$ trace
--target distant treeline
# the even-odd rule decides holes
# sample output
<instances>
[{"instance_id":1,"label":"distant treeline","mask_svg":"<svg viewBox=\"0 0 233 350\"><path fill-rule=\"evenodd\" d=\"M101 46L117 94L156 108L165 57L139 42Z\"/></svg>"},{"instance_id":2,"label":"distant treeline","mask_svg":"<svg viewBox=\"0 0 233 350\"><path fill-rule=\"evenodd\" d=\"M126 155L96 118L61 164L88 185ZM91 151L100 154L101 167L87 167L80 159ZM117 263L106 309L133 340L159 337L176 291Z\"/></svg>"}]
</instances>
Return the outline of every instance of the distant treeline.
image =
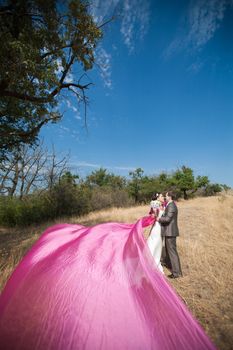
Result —
<instances>
[{"instance_id":1,"label":"distant treeline","mask_svg":"<svg viewBox=\"0 0 233 350\"><path fill-rule=\"evenodd\" d=\"M0 185L0 225L26 225L41 222L59 217L74 215L79 216L95 210L111 207L125 207L149 202L154 193L172 190L176 195L177 201L181 198L188 199L197 196L211 196L230 188L226 185L210 183L208 176L194 176L192 168L184 166L171 173L162 172L158 175L150 176L145 175L143 169L139 168L129 173L128 178L110 173L105 169L101 168L92 172L88 177L82 178L68 170L67 158L57 161L55 154L45 157L44 153L40 155L37 148L37 156L27 150L23 153L17 155L1 164Z\"/></svg>"}]
</instances>

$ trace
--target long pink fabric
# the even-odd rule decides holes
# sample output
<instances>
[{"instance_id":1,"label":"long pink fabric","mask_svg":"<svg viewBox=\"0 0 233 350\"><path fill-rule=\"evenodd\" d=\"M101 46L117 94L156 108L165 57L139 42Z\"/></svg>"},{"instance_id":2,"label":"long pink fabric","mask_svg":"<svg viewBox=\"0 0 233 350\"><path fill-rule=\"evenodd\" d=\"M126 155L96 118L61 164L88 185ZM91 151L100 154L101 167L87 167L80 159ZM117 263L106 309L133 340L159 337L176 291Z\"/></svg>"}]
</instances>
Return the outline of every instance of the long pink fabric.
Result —
<instances>
[{"instance_id":1,"label":"long pink fabric","mask_svg":"<svg viewBox=\"0 0 233 350\"><path fill-rule=\"evenodd\" d=\"M51 350L91 349L118 350L130 349L187 350L215 349L215 347L186 307L156 268L143 235L143 227L151 223L151 218L144 218L133 224L109 223L88 227L78 225L60 224L47 229L18 266L9 280L0 298L0 349Z\"/></svg>"}]
</instances>

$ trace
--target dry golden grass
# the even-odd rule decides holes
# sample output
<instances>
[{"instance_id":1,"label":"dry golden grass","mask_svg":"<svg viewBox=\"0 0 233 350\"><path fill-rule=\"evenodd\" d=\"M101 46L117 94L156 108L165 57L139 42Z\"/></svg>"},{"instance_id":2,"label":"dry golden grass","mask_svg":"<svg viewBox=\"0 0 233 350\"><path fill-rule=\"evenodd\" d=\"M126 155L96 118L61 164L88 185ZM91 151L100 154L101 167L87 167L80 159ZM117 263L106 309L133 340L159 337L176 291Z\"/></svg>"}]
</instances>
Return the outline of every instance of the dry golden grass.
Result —
<instances>
[{"instance_id":1,"label":"dry golden grass","mask_svg":"<svg viewBox=\"0 0 233 350\"><path fill-rule=\"evenodd\" d=\"M188 201L178 202L180 235L177 241L184 277L176 280L169 281L218 347L219 349L226 350L233 348L233 248L233 195L222 195L217 197L199 198ZM0 266L1 270L0 287L2 288L15 266L25 253L38 238L45 228L59 222L67 222L92 225L102 222L114 221L131 223L148 213L148 205L123 209L110 209L89 214L80 218L72 217L47 223L39 226L22 229L0 229ZM145 232L146 237L149 232L149 228ZM165 274L169 273L166 269Z\"/></svg>"}]
</instances>

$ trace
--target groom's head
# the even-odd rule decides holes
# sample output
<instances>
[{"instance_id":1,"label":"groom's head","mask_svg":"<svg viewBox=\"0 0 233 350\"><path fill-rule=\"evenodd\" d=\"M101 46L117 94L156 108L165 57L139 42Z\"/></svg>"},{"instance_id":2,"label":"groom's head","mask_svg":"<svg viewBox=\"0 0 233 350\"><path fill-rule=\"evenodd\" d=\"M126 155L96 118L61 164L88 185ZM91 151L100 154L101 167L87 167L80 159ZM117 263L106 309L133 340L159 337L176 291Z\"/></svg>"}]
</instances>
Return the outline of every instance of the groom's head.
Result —
<instances>
[{"instance_id":1,"label":"groom's head","mask_svg":"<svg viewBox=\"0 0 233 350\"><path fill-rule=\"evenodd\" d=\"M173 192L172 191L168 191L166 194L166 200L169 201L176 199L175 198L175 196Z\"/></svg>"}]
</instances>

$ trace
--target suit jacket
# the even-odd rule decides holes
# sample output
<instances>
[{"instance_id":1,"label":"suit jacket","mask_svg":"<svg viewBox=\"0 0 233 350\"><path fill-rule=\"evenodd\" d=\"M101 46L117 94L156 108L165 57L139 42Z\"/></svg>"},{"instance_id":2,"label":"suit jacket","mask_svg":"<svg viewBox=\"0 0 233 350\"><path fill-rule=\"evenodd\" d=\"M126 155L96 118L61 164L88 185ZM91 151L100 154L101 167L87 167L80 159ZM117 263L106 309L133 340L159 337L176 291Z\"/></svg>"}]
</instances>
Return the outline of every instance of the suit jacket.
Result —
<instances>
[{"instance_id":1,"label":"suit jacket","mask_svg":"<svg viewBox=\"0 0 233 350\"><path fill-rule=\"evenodd\" d=\"M179 236L179 231L177 221L178 214L178 210L176 204L172 200L167 206L164 213L160 219L158 220L161 225L161 235L163 236L174 237Z\"/></svg>"}]
</instances>

